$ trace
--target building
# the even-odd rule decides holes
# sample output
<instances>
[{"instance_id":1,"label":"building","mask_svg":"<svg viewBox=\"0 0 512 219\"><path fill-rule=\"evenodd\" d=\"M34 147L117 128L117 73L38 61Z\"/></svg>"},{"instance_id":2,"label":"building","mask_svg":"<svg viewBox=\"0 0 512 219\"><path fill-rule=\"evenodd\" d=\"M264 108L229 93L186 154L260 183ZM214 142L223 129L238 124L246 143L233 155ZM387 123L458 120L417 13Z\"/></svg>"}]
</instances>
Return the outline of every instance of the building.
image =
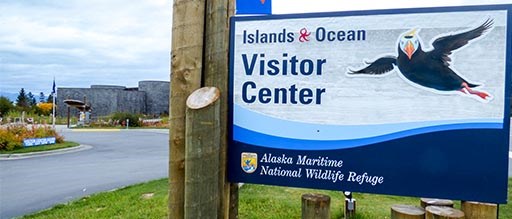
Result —
<instances>
[{"instance_id":1,"label":"building","mask_svg":"<svg viewBox=\"0 0 512 219\"><path fill-rule=\"evenodd\" d=\"M162 81L140 81L137 88L128 88L123 86L109 85L93 85L89 88L57 88L57 116L67 116L67 106L63 101L67 99L72 99L84 101L91 107L93 116L105 116L117 112L125 112L150 115L160 115L169 113L169 100L170 82ZM74 108L71 111L71 115L78 115L78 110Z\"/></svg>"}]
</instances>

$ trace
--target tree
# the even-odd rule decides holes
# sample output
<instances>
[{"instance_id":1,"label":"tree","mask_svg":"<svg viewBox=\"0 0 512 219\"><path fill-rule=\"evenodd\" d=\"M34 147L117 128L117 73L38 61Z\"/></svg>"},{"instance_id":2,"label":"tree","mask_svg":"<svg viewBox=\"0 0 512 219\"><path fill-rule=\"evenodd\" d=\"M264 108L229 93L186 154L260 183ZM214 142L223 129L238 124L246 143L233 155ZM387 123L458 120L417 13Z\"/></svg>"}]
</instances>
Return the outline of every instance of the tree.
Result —
<instances>
[{"instance_id":1,"label":"tree","mask_svg":"<svg viewBox=\"0 0 512 219\"><path fill-rule=\"evenodd\" d=\"M29 106L30 107L35 106L37 102L34 95L30 92L27 94L27 98Z\"/></svg>"},{"instance_id":2,"label":"tree","mask_svg":"<svg viewBox=\"0 0 512 219\"><path fill-rule=\"evenodd\" d=\"M53 103L53 95L55 94L51 93L48 97L46 101L48 103Z\"/></svg>"},{"instance_id":3,"label":"tree","mask_svg":"<svg viewBox=\"0 0 512 219\"><path fill-rule=\"evenodd\" d=\"M30 105L29 101L25 92L24 88L21 88L21 89L18 96L17 97L16 102L16 106L23 108L28 108Z\"/></svg>"},{"instance_id":4,"label":"tree","mask_svg":"<svg viewBox=\"0 0 512 219\"><path fill-rule=\"evenodd\" d=\"M13 104L7 97L1 96L0 97L0 116L4 116L7 115L8 112L14 108Z\"/></svg>"},{"instance_id":5,"label":"tree","mask_svg":"<svg viewBox=\"0 0 512 219\"><path fill-rule=\"evenodd\" d=\"M43 103L46 102L46 98L43 92L40 92L39 97L39 103Z\"/></svg>"}]
</instances>

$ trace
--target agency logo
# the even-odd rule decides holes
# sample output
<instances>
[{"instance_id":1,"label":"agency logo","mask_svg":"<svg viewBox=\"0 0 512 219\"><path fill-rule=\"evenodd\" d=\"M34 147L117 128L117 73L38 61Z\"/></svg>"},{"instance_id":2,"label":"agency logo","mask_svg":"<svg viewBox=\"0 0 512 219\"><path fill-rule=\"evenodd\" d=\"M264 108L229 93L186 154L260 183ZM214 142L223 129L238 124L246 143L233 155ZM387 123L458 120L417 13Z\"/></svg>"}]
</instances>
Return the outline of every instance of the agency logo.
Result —
<instances>
[{"instance_id":1,"label":"agency logo","mask_svg":"<svg viewBox=\"0 0 512 219\"><path fill-rule=\"evenodd\" d=\"M257 167L257 155L258 154L254 153L243 152L241 155L241 167L244 172L248 173L252 173L256 171Z\"/></svg>"}]
</instances>

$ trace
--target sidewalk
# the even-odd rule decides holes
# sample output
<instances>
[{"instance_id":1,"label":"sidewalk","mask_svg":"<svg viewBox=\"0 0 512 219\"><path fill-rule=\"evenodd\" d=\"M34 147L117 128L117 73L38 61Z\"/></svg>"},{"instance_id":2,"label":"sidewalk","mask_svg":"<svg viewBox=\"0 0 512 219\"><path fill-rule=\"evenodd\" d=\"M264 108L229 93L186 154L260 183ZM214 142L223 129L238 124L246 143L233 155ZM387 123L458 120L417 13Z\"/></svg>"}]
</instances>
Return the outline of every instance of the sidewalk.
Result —
<instances>
[{"instance_id":1,"label":"sidewalk","mask_svg":"<svg viewBox=\"0 0 512 219\"><path fill-rule=\"evenodd\" d=\"M38 157L45 156L62 154L88 150L94 147L87 145L78 145L80 146L59 149L47 151L34 152L26 153L6 154L0 154L0 161L9 160L14 160L25 159L34 157Z\"/></svg>"},{"instance_id":2,"label":"sidewalk","mask_svg":"<svg viewBox=\"0 0 512 219\"><path fill-rule=\"evenodd\" d=\"M138 128L121 129L105 128L69 128L68 129L66 125L56 125L55 127L56 131L60 133L63 132L107 132L128 131L132 131L147 132L158 133L167 134L169 133L169 129L158 129Z\"/></svg>"}]
</instances>

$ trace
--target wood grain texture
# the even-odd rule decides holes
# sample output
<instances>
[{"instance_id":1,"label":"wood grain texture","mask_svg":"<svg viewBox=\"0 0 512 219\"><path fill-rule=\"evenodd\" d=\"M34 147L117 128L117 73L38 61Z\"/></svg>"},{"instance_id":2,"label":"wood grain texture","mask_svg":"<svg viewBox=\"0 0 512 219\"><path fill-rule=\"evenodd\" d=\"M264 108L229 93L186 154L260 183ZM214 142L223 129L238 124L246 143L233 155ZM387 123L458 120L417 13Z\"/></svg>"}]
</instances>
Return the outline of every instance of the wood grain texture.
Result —
<instances>
[{"instance_id":1,"label":"wood grain texture","mask_svg":"<svg viewBox=\"0 0 512 219\"><path fill-rule=\"evenodd\" d=\"M185 153L185 101L189 94L196 89L200 87L201 83L203 56L203 46L205 6L205 0L174 0L173 11L172 45L171 54L171 80L170 103L170 114L169 171L169 218L184 218L184 183L185 171L184 167Z\"/></svg>"},{"instance_id":2,"label":"wood grain texture","mask_svg":"<svg viewBox=\"0 0 512 219\"><path fill-rule=\"evenodd\" d=\"M428 198L422 198L421 197L420 202L421 207L425 208L432 205L435 206L440 206L453 207L454 205L453 201L451 200L444 199Z\"/></svg>"},{"instance_id":3,"label":"wood grain texture","mask_svg":"<svg viewBox=\"0 0 512 219\"><path fill-rule=\"evenodd\" d=\"M465 216L464 212L460 211L460 210L449 207L439 206L427 206L425 210L426 212L425 218L428 219L461 219L465 218Z\"/></svg>"},{"instance_id":4,"label":"wood grain texture","mask_svg":"<svg viewBox=\"0 0 512 219\"><path fill-rule=\"evenodd\" d=\"M465 218L468 219L496 219L498 215L498 207L496 204L490 203L475 202L469 201L462 201L461 204L461 209L465 214Z\"/></svg>"},{"instance_id":5,"label":"wood grain texture","mask_svg":"<svg viewBox=\"0 0 512 219\"><path fill-rule=\"evenodd\" d=\"M214 88L201 88L192 93L187 100L199 99L202 107L196 108L188 107L186 111L186 134L185 173L185 193L184 218L189 219L194 219L199 218L206 219L210 218L212 219L217 218L220 197L218 184L219 176L219 153L220 149L219 142L220 135L219 120L220 105L218 99L218 89ZM193 100L189 102L195 103Z\"/></svg>"},{"instance_id":6,"label":"wood grain texture","mask_svg":"<svg viewBox=\"0 0 512 219\"><path fill-rule=\"evenodd\" d=\"M396 204L398 205L393 205L391 208L391 219L424 219L425 217L425 211L423 208L415 206L409 205L404 205Z\"/></svg>"},{"instance_id":7,"label":"wood grain texture","mask_svg":"<svg viewBox=\"0 0 512 219\"><path fill-rule=\"evenodd\" d=\"M234 15L234 0L208 0L206 8L205 45L204 64L204 86L211 86L219 88L221 96L220 117L220 136L221 134L220 143L221 150L220 155L220 160L219 189L222 195L219 208L218 218L238 218L238 186L229 184L226 177L227 171L227 135L228 97L229 53L229 18Z\"/></svg>"},{"instance_id":8,"label":"wood grain texture","mask_svg":"<svg viewBox=\"0 0 512 219\"><path fill-rule=\"evenodd\" d=\"M330 198L328 195L318 194L303 194L302 197L302 219L329 219L330 217Z\"/></svg>"}]
</instances>

